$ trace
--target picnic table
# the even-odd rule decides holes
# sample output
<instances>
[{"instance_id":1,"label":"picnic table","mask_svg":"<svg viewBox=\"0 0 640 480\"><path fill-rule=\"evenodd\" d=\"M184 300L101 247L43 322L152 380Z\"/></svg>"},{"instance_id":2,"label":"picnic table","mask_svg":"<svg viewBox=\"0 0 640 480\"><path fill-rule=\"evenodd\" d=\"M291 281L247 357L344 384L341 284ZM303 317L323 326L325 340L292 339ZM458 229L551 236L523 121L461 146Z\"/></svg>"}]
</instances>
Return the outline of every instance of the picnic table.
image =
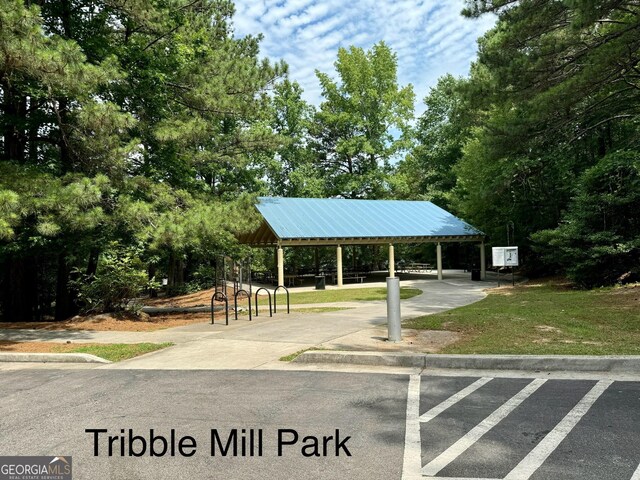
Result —
<instances>
[{"instance_id":1,"label":"picnic table","mask_svg":"<svg viewBox=\"0 0 640 480\"><path fill-rule=\"evenodd\" d=\"M401 270L406 273L417 273L422 271L426 271L428 273L432 271L432 266L428 263L417 263L413 262L404 265L404 267L401 267Z\"/></svg>"}]
</instances>

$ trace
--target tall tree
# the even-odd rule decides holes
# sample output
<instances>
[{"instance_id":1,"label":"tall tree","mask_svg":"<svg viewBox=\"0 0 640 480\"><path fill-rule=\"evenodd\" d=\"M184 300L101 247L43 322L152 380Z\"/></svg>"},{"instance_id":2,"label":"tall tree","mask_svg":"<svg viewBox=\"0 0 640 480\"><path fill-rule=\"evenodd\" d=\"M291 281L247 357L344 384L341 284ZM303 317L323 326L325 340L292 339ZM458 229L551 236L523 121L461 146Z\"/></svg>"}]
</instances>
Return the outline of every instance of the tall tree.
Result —
<instances>
[{"instance_id":1,"label":"tall tree","mask_svg":"<svg viewBox=\"0 0 640 480\"><path fill-rule=\"evenodd\" d=\"M231 25L234 5L224 0L125 2L83 0L38 1L0 0L0 128L2 155L0 162L0 266L2 270L0 308L5 318L25 321L47 313L55 302L56 318L65 318L75 312L74 276L86 274L89 280L98 268L100 252L115 242L142 242L147 255L183 261L191 253L200 253L205 242L225 249L231 232L251 221L245 193L261 188L252 174L251 154L274 144L274 136L268 127L268 91L285 70L284 64L273 65L258 58L259 37L234 38ZM168 237L169 224L184 226Z\"/></svg>"},{"instance_id":2,"label":"tall tree","mask_svg":"<svg viewBox=\"0 0 640 480\"><path fill-rule=\"evenodd\" d=\"M367 51L353 46L348 49L340 48L335 66L340 81L333 80L327 73L316 72L321 85L324 100L315 116L312 132L313 145L320 171L326 180L326 193L331 196L341 196L349 198L379 198L387 195L391 159L399 155L409 147L411 135L410 123L413 117L414 97L412 84L400 88L397 79L397 57L384 42L380 42Z\"/></svg>"},{"instance_id":3,"label":"tall tree","mask_svg":"<svg viewBox=\"0 0 640 480\"><path fill-rule=\"evenodd\" d=\"M270 192L279 196L298 197L319 196L323 195L324 182L316 170L313 162L313 158L309 143L309 132L315 109L302 98L302 89L298 83L287 79L275 86L272 104L272 115L271 126L279 138L280 142L277 148L270 152L269 173Z\"/></svg>"},{"instance_id":4,"label":"tall tree","mask_svg":"<svg viewBox=\"0 0 640 480\"><path fill-rule=\"evenodd\" d=\"M454 167L462 157L463 145L470 135L470 129L473 119L463 94L464 80L445 75L439 79L437 84L424 99L426 110L418 120L415 135L415 145L404 160L399 162L394 182L394 195L404 198L429 200L444 208L450 208L450 199L457 182Z\"/></svg>"},{"instance_id":5,"label":"tall tree","mask_svg":"<svg viewBox=\"0 0 640 480\"><path fill-rule=\"evenodd\" d=\"M496 0L491 2L469 0L466 14L474 16L491 13L498 16L497 26L479 40L478 58L465 89L471 112L478 119L463 150L464 154L456 169L458 177L454 204L472 221L498 241L505 236L505 227L511 221L515 222L517 240L527 249L530 245L530 235L539 230L555 227L561 219L583 172L609 153L619 149L638 150L640 138L637 126L640 91L637 84L640 38L637 33L640 25L640 7L636 2L616 1L609 2L524 0L518 2Z\"/></svg>"}]
</instances>

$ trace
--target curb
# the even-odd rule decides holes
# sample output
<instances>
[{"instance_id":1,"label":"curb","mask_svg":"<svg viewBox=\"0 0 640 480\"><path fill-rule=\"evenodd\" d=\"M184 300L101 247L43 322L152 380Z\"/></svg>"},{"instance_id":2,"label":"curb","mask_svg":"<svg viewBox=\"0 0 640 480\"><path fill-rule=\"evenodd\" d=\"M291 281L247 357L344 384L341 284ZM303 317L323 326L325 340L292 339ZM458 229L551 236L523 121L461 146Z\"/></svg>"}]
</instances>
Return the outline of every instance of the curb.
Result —
<instances>
[{"instance_id":1,"label":"curb","mask_svg":"<svg viewBox=\"0 0 640 480\"><path fill-rule=\"evenodd\" d=\"M303 363L353 364L358 365L451 369L506 370L538 371L599 372L624 373L640 373L640 356L570 356L548 355L457 355L435 354L421 354L390 352L315 351L314 351L307 351L292 361Z\"/></svg>"},{"instance_id":2,"label":"curb","mask_svg":"<svg viewBox=\"0 0 640 480\"><path fill-rule=\"evenodd\" d=\"M107 364L112 362L91 354L77 353L0 353L0 363L5 362L29 362L52 363L94 363Z\"/></svg>"}]
</instances>

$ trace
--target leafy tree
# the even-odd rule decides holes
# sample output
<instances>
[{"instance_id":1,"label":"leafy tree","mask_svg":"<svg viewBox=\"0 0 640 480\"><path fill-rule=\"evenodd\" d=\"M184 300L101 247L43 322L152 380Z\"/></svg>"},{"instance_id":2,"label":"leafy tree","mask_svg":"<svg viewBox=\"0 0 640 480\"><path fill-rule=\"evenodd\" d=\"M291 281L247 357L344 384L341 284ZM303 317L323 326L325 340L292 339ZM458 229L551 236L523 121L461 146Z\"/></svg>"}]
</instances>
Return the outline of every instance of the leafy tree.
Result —
<instances>
[{"instance_id":1,"label":"leafy tree","mask_svg":"<svg viewBox=\"0 0 640 480\"><path fill-rule=\"evenodd\" d=\"M427 109L418 120L415 136L416 144L407 157L399 163L394 184L394 193L402 198L430 200L444 208L450 208L449 200L457 181L454 167L462 157L464 141L470 136L471 115L462 91L465 81L446 74L441 77L424 100Z\"/></svg>"},{"instance_id":2,"label":"leafy tree","mask_svg":"<svg viewBox=\"0 0 640 480\"><path fill-rule=\"evenodd\" d=\"M581 285L590 287L609 284L622 280L637 280L640 276L640 224L637 213L640 208L640 153L621 151L609 154L601 159L598 164L585 171L581 177L577 191L561 224L556 229L542 231L534 235L538 248L543 252L548 263L558 265L564 269L572 280Z\"/></svg>"},{"instance_id":3,"label":"leafy tree","mask_svg":"<svg viewBox=\"0 0 640 480\"><path fill-rule=\"evenodd\" d=\"M498 16L497 26L479 40L478 59L463 89L470 115L474 119L471 135L463 147L463 156L455 168L458 179L452 198L454 207L499 243L505 236L505 227L511 221L515 222L516 238L527 256L534 232L557 227L583 172L596 164L606 155L619 149L634 150L639 149L637 121L639 100L637 84L639 7L632 2L545 1L529 0L517 2L498 0L492 2L468 1L466 14L473 16L492 13Z\"/></svg>"},{"instance_id":4,"label":"leafy tree","mask_svg":"<svg viewBox=\"0 0 640 480\"><path fill-rule=\"evenodd\" d=\"M309 146L309 132L313 115L315 111L314 107L302 99L302 89L298 83L286 79L275 86L272 104L272 115L271 126L280 139L280 144L274 151L270 152L271 157L269 163L269 180L270 192L278 196L297 197L316 197L323 196L324 183L314 166L312 153Z\"/></svg>"},{"instance_id":5,"label":"leafy tree","mask_svg":"<svg viewBox=\"0 0 640 480\"><path fill-rule=\"evenodd\" d=\"M259 37L234 38L231 25L234 5L224 0L125 2L82 0L37 1L0 0L0 217L0 308L5 319L28 320L47 315L55 303L55 318L64 319L77 311L75 280L81 274L94 279L102 252L113 243L144 246L141 260L169 270L178 268L178 263L212 252L205 243L221 248L231 242L231 232L251 224L246 194L264 189L264 169L253 163L253 155L275 144L274 134L268 127L268 91L286 69L283 64L273 65L258 58ZM161 238L175 226L173 233Z\"/></svg>"},{"instance_id":6,"label":"leafy tree","mask_svg":"<svg viewBox=\"0 0 640 480\"><path fill-rule=\"evenodd\" d=\"M397 80L397 57L384 42L380 42L367 51L354 47L340 49L335 65L339 78L339 83L323 72L316 72L321 85L324 100L315 116L312 131L313 142L312 147L317 157L318 169L326 180L326 195L352 198L379 198L387 195L391 160L409 147L411 134L410 123L413 117L414 95L412 86L399 87Z\"/></svg>"}]
</instances>

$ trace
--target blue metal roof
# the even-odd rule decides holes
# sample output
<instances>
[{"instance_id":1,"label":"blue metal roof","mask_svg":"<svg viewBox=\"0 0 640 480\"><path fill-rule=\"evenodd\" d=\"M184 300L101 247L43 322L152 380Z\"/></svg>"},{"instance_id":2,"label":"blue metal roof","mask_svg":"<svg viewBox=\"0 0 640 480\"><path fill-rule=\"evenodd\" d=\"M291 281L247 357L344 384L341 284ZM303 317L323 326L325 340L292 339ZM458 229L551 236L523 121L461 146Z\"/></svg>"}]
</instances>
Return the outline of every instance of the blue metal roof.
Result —
<instances>
[{"instance_id":1,"label":"blue metal roof","mask_svg":"<svg viewBox=\"0 0 640 480\"><path fill-rule=\"evenodd\" d=\"M257 208L278 240L342 239L391 238L439 237L479 237L485 234L441 208L427 201L372 200L336 199L260 197Z\"/></svg>"}]
</instances>

